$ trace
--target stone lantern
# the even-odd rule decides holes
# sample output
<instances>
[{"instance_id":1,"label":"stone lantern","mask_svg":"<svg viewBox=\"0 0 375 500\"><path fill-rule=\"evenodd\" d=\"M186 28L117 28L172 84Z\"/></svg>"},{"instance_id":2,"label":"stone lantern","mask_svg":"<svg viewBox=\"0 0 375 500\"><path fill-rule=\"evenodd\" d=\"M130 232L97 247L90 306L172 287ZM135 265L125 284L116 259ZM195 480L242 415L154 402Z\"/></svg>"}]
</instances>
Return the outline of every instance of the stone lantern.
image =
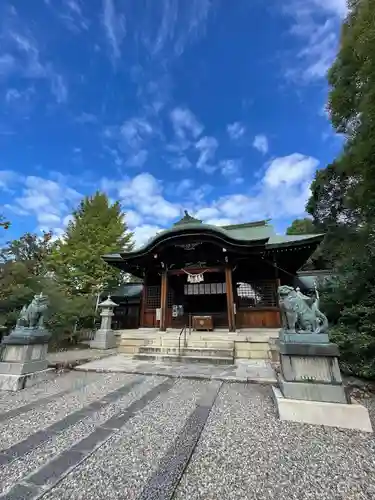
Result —
<instances>
[{"instance_id":1,"label":"stone lantern","mask_svg":"<svg viewBox=\"0 0 375 500\"><path fill-rule=\"evenodd\" d=\"M98 306L101 310L100 317L101 315L101 324L100 329L96 331L94 339L90 342L90 347L94 349L111 349L116 347L116 340L113 331L111 327L112 322L112 318L114 314L113 310L118 304L112 301L109 295L106 300L99 304Z\"/></svg>"}]
</instances>

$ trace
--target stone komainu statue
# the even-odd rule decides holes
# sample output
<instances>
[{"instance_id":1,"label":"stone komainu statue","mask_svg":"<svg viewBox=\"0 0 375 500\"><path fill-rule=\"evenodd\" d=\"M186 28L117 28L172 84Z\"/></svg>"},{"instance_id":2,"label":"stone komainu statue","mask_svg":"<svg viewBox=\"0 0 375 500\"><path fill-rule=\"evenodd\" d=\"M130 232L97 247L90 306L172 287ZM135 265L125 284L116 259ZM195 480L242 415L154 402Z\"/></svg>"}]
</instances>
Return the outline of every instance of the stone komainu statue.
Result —
<instances>
[{"instance_id":1,"label":"stone komainu statue","mask_svg":"<svg viewBox=\"0 0 375 500\"><path fill-rule=\"evenodd\" d=\"M299 333L324 333L328 328L328 318L319 310L316 297L314 298L309 297L289 286L283 285L278 288L279 304L281 312L282 324L284 329L290 332Z\"/></svg>"},{"instance_id":2,"label":"stone komainu statue","mask_svg":"<svg viewBox=\"0 0 375 500\"><path fill-rule=\"evenodd\" d=\"M48 298L41 293L40 295L35 295L32 301L28 306L24 306L21 311L17 323L17 327L38 328L44 328L44 321L46 312L48 308Z\"/></svg>"}]
</instances>

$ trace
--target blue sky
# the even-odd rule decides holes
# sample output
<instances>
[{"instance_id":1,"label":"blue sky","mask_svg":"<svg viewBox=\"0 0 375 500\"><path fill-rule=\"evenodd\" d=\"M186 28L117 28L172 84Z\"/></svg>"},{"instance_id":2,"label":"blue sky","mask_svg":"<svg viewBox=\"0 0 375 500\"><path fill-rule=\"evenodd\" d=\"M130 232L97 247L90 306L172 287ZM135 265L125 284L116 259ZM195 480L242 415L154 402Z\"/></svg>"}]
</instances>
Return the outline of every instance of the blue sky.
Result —
<instances>
[{"instance_id":1,"label":"blue sky","mask_svg":"<svg viewBox=\"0 0 375 500\"><path fill-rule=\"evenodd\" d=\"M27 231L53 230L57 236L62 233L72 211L82 196L100 189L122 202L129 223L139 245L161 228L170 226L186 209L208 223L225 224L271 218L278 231L284 231L290 221L303 215L311 181L317 168L322 168L335 157L343 143L332 131L324 109L327 95L326 72L337 52L340 24L346 10L344 0L4 0L0 7L0 190L3 212L13 222L6 239Z\"/></svg>"}]
</instances>

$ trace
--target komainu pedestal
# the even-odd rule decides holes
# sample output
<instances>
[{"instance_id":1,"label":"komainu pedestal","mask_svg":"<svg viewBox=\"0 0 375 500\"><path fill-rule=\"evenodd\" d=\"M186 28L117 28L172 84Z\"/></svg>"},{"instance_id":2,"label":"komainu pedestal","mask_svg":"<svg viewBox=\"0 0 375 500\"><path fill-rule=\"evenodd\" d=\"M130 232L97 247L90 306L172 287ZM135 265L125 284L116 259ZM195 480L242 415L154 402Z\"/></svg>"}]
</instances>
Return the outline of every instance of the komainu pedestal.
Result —
<instances>
[{"instance_id":1,"label":"komainu pedestal","mask_svg":"<svg viewBox=\"0 0 375 500\"><path fill-rule=\"evenodd\" d=\"M285 398L315 401L322 401L336 403L350 403L344 387L338 363L339 353L337 345L329 342L328 334L286 334L282 330L279 335L280 363L279 386Z\"/></svg>"},{"instance_id":2,"label":"komainu pedestal","mask_svg":"<svg viewBox=\"0 0 375 500\"><path fill-rule=\"evenodd\" d=\"M0 390L15 391L23 389L52 376L55 370L48 369L47 355L48 345L50 334L44 326L43 322L44 314L47 309L47 298L42 295L36 295L30 305L22 309L16 327L12 330L10 334L2 339L0 355Z\"/></svg>"},{"instance_id":3,"label":"komainu pedestal","mask_svg":"<svg viewBox=\"0 0 375 500\"><path fill-rule=\"evenodd\" d=\"M317 424L349 428L372 432L369 416L366 408L353 401L348 395L342 379L338 363L339 355L338 345L330 342L327 332L328 322L324 314L319 310L317 298L304 295L299 291L287 286L280 286L278 292L283 323L283 327L279 334L280 364L280 372L278 376L279 388L273 388L274 396L281 419L304 423Z\"/></svg>"}]
</instances>

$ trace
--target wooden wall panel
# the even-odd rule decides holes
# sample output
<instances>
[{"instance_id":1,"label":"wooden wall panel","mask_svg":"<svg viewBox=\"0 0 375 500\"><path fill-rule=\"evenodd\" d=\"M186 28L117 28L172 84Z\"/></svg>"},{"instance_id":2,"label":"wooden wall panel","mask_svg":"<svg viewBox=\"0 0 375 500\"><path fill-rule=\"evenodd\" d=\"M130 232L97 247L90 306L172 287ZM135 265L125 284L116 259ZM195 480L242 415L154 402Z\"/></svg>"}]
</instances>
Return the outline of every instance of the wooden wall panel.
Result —
<instances>
[{"instance_id":1,"label":"wooden wall panel","mask_svg":"<svg viewBox=\"0 0 375 500\"><path fill-rule=\"evenodd\" d=\"M156 310L154 309L145 308L143 312L143 318L141 318L141 327L156 327Z\"/></svg>"},{"instance_id":2,"label":"wooden wall panel","mask_svg":"<svg viewBox=\"0 0 375 500\"><path fill-rule=\"evenodd\" d=\"M261 309L255 309L237 310L236 319L236 328L277 328L281 326L279 308L263 308Z\"/></svg>"}]
</instances>

